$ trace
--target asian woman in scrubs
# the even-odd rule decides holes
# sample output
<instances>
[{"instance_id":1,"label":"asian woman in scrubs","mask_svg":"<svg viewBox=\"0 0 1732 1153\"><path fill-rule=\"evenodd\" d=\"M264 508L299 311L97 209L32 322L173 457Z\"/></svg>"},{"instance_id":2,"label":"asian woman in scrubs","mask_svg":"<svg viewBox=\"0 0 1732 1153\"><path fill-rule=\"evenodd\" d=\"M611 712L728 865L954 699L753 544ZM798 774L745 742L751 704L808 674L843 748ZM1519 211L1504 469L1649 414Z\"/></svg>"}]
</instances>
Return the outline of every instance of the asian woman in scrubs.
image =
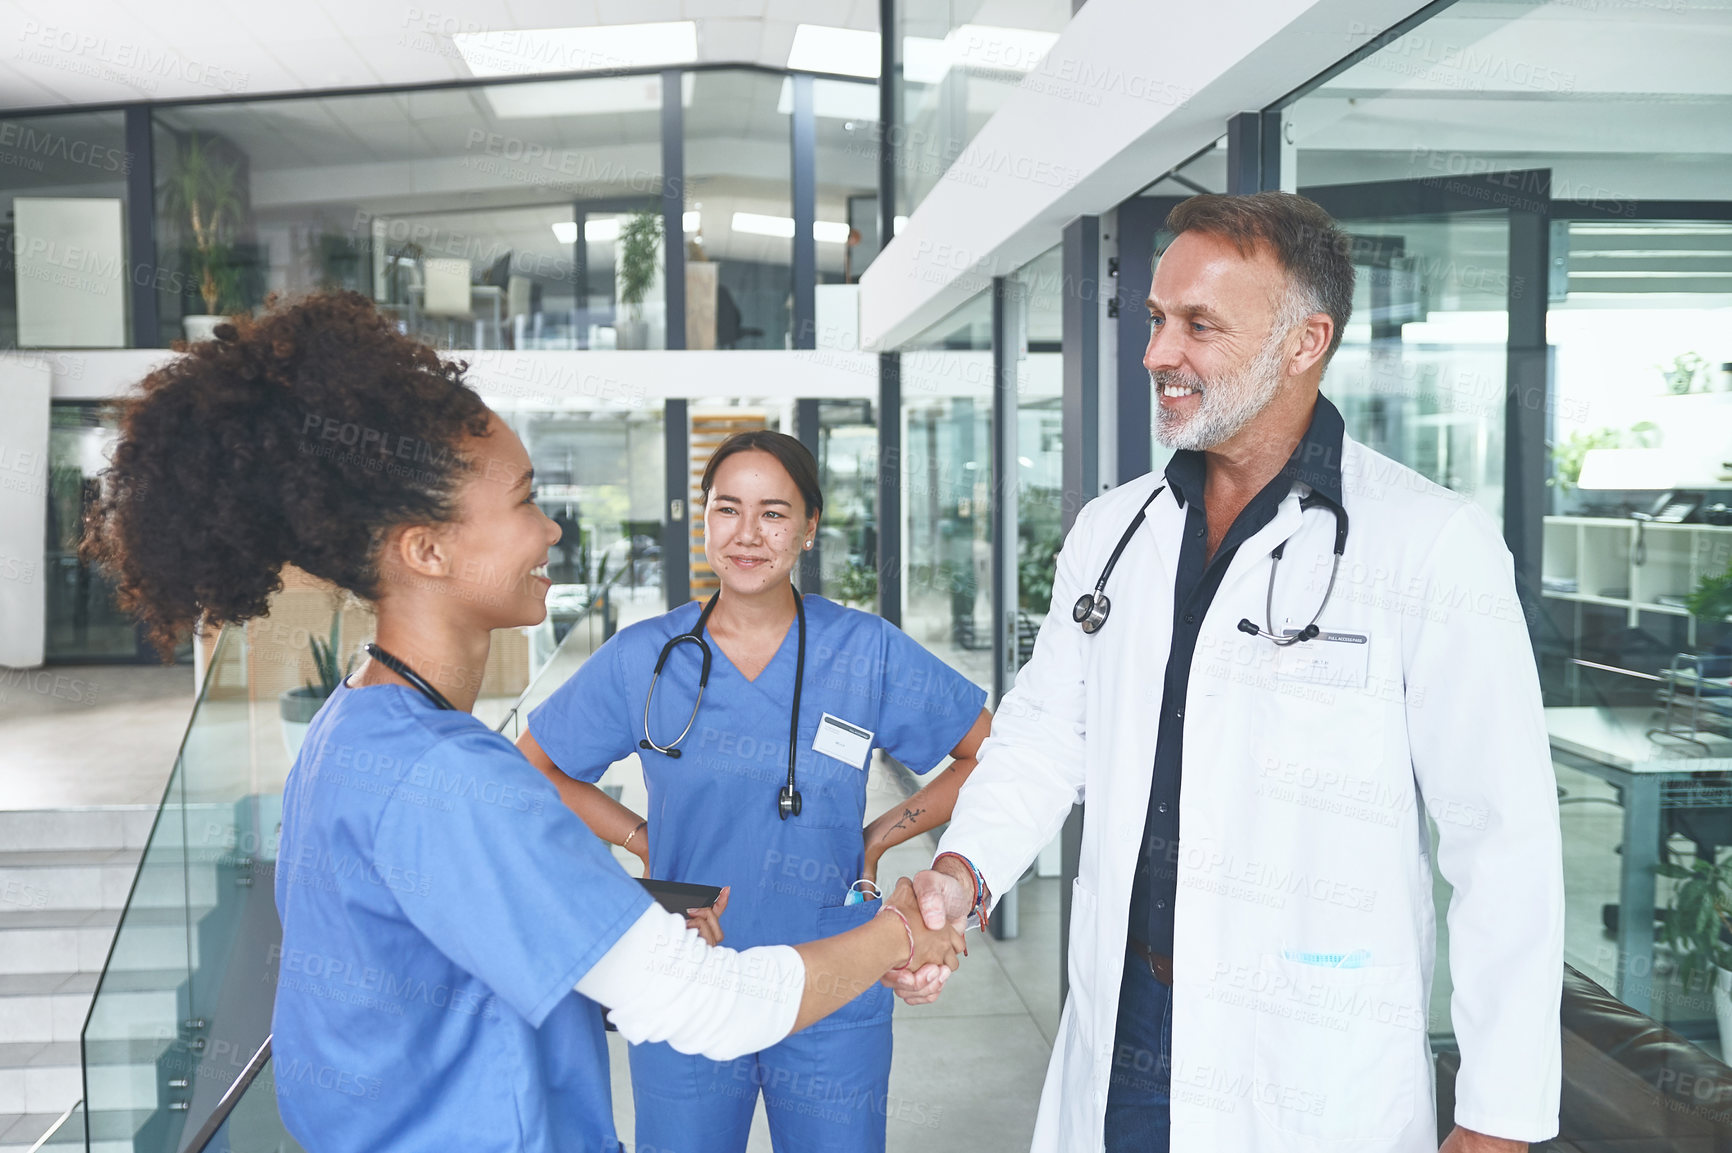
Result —
<instances>
[{"instance_id":1,"label":"asian woman in scrubs","mask_svg":"<svg viewBox=\"0 0 1732 1153\"><path fill-rule=\"evenodd\" d=\"M906 881L890 897L890 914L795 948L719 949L653 904L511 744L471 716L493 631L543 620L547 552L560 533L532 502L532 467L520 441L463 382L463 369L399 333L360 295L344 292L232 322L151 374L123 407L123 428L83 550L116 578L120 597L165 652L190 631L260 616L290 563L374 603L377 644L317 715L286 783L275 892L283 933L273 1026L278 1105L291 1134L312 1153L347 1150L615 1150L603 1012L629 1040L722 1059L759 1051L846 1005L894 966L955 963L959 931L926 931Z\"/></svg>"},{"instance_id":2,"label":"asian woman in scrubs","mask_svg":"<svg viewBox=\"0 0 1732 1153\"><path fill-rule=\"evenodd\" d=\"M798 440L780 433L754 430L730 437L716 450L702 478L706 559L722 585L715 597L626 628L604 645L531 716L518 744L597 834L640 855L653 878L727 886L726 931L729 943L751 947L796 944L866 923L877 902L847 903L856 881L871 877L884 849L946 820L990 725L982 691L884 619L794 591L790 576L815 538L823 504L814 459ZM892 993L879 986L813 1030L732 1061L719 1061L653 1042L630 1049L638 1143L686 1153L742 1153L761 1089L777 1153L881 1150L885 1147ZM871 752L879 747L922 775L954 758L934 782L866 826L864 810ZM642 763L650 803L642 816L610 799L593 784L610 764L635 753ZM701 910L691 921L713 941L722 929L713 913Z\"/></svg>"}]
</instances>

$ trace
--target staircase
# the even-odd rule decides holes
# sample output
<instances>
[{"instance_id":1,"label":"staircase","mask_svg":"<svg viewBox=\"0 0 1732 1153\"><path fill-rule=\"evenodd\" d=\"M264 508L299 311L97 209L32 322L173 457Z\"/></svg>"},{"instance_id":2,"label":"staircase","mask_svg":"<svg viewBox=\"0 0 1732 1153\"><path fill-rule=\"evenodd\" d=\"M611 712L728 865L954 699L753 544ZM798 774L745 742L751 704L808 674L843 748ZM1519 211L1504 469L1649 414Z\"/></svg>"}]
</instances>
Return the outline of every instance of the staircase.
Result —
<instances>
[{"instance_id":1,"label":"staircase","mask_svg":"<svg viewBox=\"0 0 1732 1153\"><path fill-rule=\"evenodd\" d=\"M80 1034L156 813L154 806L0 812L0 1153L26 1153L83 1093Z\"/></svg>"}]
</instances>

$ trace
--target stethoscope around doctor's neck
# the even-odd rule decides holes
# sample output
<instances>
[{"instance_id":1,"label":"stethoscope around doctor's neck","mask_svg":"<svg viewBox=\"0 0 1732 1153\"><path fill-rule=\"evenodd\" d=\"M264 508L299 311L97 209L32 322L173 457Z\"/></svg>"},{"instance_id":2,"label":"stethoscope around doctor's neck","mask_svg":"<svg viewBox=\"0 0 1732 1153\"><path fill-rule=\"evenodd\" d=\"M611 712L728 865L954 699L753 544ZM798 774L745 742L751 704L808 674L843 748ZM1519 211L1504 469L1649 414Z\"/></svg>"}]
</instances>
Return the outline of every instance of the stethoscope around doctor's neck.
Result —
<instances>
[{"instance_id":1,"label":"stethoscope around doctor's neck","mask_svg":"<svg viewBox=\"0 0 1732 1153\"><path fill-rule=\"evenodd\" d=\"M1266 602L1266 628L1260 628L1248 618L1241 619L1236 628L1249 635L1265 637L1278 646L1288 646L1313 639L1322 632L1316 623L1328 605L1347 541L1348 521L1345 511L1324 497L1312 492L1300 501L1301 515L1311 508L1322 507L1330 511L1336 521L1331 572L1322 600L1310 621L1300 630L1282 635L1275 632L1272 616L1272 603L1278 565L1283 557L1286 541L1278 543L1271 553L1271 567ZM1104 591L1109 578L1124 551L1146 519L1147 509L1165 489L1164 485L1157 487L1144 503L1117 543L1091 593L1082 594L1073 607L1073 618L1086 634L1092 635L1101 629L1110 615L1111 603Z\"/></svg>"},{"instance_id":2,"label":"stethoscope around doctor's neck","mask_svg":"<svg viewBox=\"0 0 1732 1153\"><path fill-rule=\"evenodd\" d=\"M645 736L639 743L640 749L653 750L675 759L683 755L678 746L694 726L711 670L713 653L703 634L720 595L719 591L709 598L692 629L671 638L662 648L655 665L645 702L643 723ZM665 745L655 742L649 732L649 721L656 684L672 653L683 644L694 644L700 649L701 663L697 694L687 723L678 736ZM798 649L788 748L787 781L778 794L778 815L783 821L802 812L802 797L796 786L796 754L806 640L806 621L802 596L790 585L795 603L798 633Z\"/></svg>"}]
</instances>

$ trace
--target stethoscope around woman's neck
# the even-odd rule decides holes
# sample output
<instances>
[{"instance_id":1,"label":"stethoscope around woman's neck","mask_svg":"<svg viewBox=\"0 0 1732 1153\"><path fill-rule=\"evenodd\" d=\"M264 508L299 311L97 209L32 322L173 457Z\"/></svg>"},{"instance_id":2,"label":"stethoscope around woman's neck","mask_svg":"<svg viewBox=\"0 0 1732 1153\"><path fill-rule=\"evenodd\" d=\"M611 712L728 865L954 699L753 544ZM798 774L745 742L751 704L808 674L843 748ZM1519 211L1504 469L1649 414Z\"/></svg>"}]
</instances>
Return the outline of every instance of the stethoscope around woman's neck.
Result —
<instances>
[{"instance_id":1,"label":"stethoscope around woman's neck","mask_svg":"<svg viewBox=\"0 0 1732 1153\"><path fill-rule=\"evenodd\" d=\"M363 648L370 657L395 673L426 698L438 709L446 711L457 711L454 705L404 661L390 653L374 642L367 642Z\"/></svg>"},{"instance_id":2,"label":"stethoscope around woman's neck","mask_svg":"<svg viewBox=\"0 0 1732 1153\"><path fill-rule=\"evenodd\" d=\"M711 670L713 653L703 634L720 596L719 590L708 600L691 630L674 636L662 648L655 665L645 702L643 719L644 737L639 743L640 749L656 751L676 760L683 754L678 747L694 726ZM649 721L655 687L671 654L682 644L696 644L700 650L701 664L697 695L690 715L682 732L666 745L655 742L649 733ZM802 812L802 797L796 786L796 754L806 640L806 621L802 596L790 585L794 597L798 634L797 664L790 721L786 784L778 793L778 815L783 821Z\"/></svg>"},{"instance_id":3,"label":"stethoscope around woman's neck","mask_svg":"<svg viewBox=\"0 0 1732 1153\"><path fill-rule=\"evenodd\" d=\"M1302 629L1282 635L1275 632L1272 617L1272 606L1277 568L1284 554L1286 539L1277 544L1271 553L1271 568L1266 600L1266 628L1260 628L1248 618L1242 619L1235 628L1248 635L1265 637L1278 646L1284 647L1313 639L1322 633L1317 623L1329 602L1347 540L1348 520L1345 511L1325 497L1312 491L1300 500L1300 514L1320 506L1331 512L1335 521L1332 568L1323 598L1312 618ZM1145 500L1117 543L1092 591L1078 598L1073 607L1073 618L1086 634L1093 635L1104 625L1111 611L1111 603L1104 590L1119 559L1146 519L1148 508L1167 486L1161 485Z\"/></svg>"}]
</instances>

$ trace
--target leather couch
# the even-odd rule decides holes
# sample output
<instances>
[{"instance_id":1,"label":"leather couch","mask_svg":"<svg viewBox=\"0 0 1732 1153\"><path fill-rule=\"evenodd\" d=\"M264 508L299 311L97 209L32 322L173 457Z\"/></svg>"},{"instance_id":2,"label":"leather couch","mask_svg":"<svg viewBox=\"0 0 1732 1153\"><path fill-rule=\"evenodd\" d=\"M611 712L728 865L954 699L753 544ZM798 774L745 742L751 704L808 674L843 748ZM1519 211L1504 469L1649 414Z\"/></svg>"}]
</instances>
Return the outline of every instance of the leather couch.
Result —
<instances>
[{"instance_id":1,"label":"leather couch","mask_svg":"<svg viewBox=\"0 0 1732 1153\"><path fill-rule=\"evenodd\" d=\"M1533 1153L1732 1153L1732 1068L1643 1014L1632 1009L1573 968L1565 967L1561 1005L1562 1073L1560 1132L1557 1138L1533 1147ZM1439 1141L1451 1128L1460 1055L1450 1051L1437 1057Z\"/></svg>"}]
</instances>

